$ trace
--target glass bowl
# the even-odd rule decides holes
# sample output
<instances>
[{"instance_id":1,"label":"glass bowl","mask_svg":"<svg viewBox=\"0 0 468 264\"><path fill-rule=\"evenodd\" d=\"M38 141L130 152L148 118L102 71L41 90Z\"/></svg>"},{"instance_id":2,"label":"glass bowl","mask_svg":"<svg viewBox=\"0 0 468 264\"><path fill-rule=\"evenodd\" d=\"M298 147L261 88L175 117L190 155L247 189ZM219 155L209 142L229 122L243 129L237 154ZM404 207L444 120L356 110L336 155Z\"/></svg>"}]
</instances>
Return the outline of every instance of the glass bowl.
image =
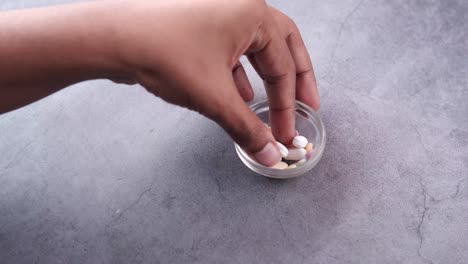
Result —
<instances>
[{"instance_id":1,"label":"glass bowl","mask_svg":"<svg viewBox=\"0 0 468 264\"><path fill-rule=\"evenodd\" d=\"M234 143L237 154L244 164L253 171L267 177L281 179L293 178L303 175L312 169L320 160L324 151L326 143L326 133L324 125L318 113L311 108L300 101L296 101L296 128L300 135L306 137L310 142L314 144L314 152L311 158L307 160L304 164L295 168L289 168L284 170L271 168L263 165L257 162L238 145ZM269 109L268 100L263 100L250 106L250 107L264 123L270 125L269 114Z\"/></svg>"}]
</instances>

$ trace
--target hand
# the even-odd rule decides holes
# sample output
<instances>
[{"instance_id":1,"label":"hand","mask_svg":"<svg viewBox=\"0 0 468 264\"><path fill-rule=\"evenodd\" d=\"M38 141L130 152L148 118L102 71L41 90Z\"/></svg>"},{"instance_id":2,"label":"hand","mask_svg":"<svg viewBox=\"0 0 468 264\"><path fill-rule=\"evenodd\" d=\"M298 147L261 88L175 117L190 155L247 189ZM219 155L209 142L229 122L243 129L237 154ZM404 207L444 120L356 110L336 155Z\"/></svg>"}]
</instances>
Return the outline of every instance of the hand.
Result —
<instances>
[{"instance_id":1,"label":"hand","mask_svg":"<svg viewBox=\"0 0 468 264\"><path fill-rule=\"evenodd\" d=\"M219 123L239 145L249 152L261 163L268 166L273 165L281 159L274 138L286 144L290 142L295 132L294 102L297 98L314 108L319 109L319 98L311 62L299 32L293 21L280 12L267 6L263 0L154 0L114 0L110 1L97 1L44 8L0 12L0 51L0 113L6 112L40 99L68 85L90 79L104 78L127 83L138 82L151 92L167 101L195 110ZM270 105L272 134L248 107L245 102L253 99L253 90L238 59L245 54L264 81Z\"/></svg>"},{"instance_id":2,"label":"hand","mask_svg":"<svg viewBox=\"0 0 468 264\"><path fill-rule=\"evenodd\" d=\"M171 103L177 104L197 111L220 124L238 144L249 152L261 163L268 166L276 164L281 158L275 142L275 138L284 143L290 143L295 133L295 99L302 101L315 109L319 109L319 98L313 68L307 51L297 28L293 21L278 10L267 6L265 2L260 0L229 1L209 0L144 1L122 1L115 6L119 25L118 31L120 51L129 69L127 78L133 79L154 94ZM273 135L243 101L250 101L253 97L253 91L242 66L239 62L241 55L246 55L264 82L270 105L270 117Z\"/></svg>"}]
</instances>

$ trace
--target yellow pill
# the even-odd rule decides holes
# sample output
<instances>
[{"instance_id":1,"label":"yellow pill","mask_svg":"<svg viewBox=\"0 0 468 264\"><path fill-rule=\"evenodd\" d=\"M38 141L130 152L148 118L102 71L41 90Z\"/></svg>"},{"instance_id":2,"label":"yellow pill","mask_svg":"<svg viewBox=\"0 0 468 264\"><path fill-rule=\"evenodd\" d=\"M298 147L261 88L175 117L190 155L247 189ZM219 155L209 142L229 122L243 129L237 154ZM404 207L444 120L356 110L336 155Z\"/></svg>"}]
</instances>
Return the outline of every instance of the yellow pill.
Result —
<instances>
[{"instance_id":1,"label":"yellow pill","mask_svg":"<svg viewBox=\"0 0 468 264\"><path fill-rule=\"evenodd\" d=\"M312 143L308 143L305 148L307 153L311 152L313 149L313 144Z\"/></svg>"},{"instance_id":2,"label":"yellow pill","mask_svg":"<svg viewBox=\"0 0 468 264\"><path fill-rule=\"evenodd\" d=\"M290 169L297 168L297 165L296 164L292 164L288 166L287 169Z\"/></svg>"}]
</instances>

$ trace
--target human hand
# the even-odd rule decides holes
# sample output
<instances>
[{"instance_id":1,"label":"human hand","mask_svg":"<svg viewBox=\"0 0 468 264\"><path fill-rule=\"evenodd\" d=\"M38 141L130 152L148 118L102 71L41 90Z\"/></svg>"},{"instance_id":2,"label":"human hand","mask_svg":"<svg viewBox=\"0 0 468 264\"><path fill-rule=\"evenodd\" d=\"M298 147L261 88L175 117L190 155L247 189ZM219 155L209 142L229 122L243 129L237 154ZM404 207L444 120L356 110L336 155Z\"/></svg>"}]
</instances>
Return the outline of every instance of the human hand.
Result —
<instances>
[{"instance_id":1,"label":"human hand","mask_svg":"<svg viewBox=\"0 0 468 264\"><path fill-rule=\"evenodd\" d=\"M44 97L71 84L90 79L105 78L117 81L140 83L149 91L167 101L195 110L219 123L237 143L264 165L273 165L281 159L274 138L286 144L293 138L295 125L294 104L296 98L318 110L319 101L314 75L309 57L296 26L287 16L269 6L262 0L154 0L113 0L109 1L96 1L45 8L0 12L0 35L4 41L0 43L0 69L3 73L0 77L0 113L12 110ZM245 54L264 81L269 100L272 134L248 107L245 102L253 99L253 90L238 59Z\"/></svg>"},{"instance_id":2,"label":"human hand","mask_svg":"<svg viewBox=\"0 0 468 264\"><path fill-rule=\"evenodd\" d=\"M120 45L126 62L129 66L131 78L142 85L152 93L171 103L177 104L197 111L220 124L238 144L252 154L261 163L268 166L276 164L281 158L275 142L275 138L284 143L289 143L295 135L295 98L304 102L315 109L319 109L319 98L313 68L307 51L297 28L292 20L279 11L268 6L264 1L258 0L230 1L208 0L146 1L120 1L121 12L116 16L121 19L119 29L121 40ZM273 135L243 101L250 101L253 97L253 91L242 66L239 62L241 55L247 55L257 72L264 81L270 105L270 116Z\"/></svg>"}]
</instances>

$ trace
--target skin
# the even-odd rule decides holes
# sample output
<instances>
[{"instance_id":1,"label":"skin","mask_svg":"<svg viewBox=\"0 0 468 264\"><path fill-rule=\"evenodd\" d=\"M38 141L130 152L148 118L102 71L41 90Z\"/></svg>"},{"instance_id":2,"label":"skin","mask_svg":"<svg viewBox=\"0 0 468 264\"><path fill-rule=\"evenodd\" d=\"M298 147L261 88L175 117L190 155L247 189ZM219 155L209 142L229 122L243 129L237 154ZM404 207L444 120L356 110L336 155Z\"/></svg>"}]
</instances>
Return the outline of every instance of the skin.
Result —
<instances>
[{"instance_id":1,"label":"skin","mask_svg":"<svg viewBox=\"0 0 468 264\"><path fill-rule=\"evenodd\" d=\"M162 0L156 1L142 0L100 1L43 8L0 12L0 113L8 112L38 100L74 83L92 79L105 78L119 82L140 84L150 92L168 102L192 109L215 121L240 145L264 165L271 166L279 161L280 157L275 138L286 144L290 143L295 134L294 104L296 99L302 101L318 111L319 97L311 61L298 29L292 20L279 11L269 6L262 0ZM267 129L245 102L252 100L254 93L239 59L245 54L264 82L269 101L272 130Z\"/></svg>"}]
</instances>

